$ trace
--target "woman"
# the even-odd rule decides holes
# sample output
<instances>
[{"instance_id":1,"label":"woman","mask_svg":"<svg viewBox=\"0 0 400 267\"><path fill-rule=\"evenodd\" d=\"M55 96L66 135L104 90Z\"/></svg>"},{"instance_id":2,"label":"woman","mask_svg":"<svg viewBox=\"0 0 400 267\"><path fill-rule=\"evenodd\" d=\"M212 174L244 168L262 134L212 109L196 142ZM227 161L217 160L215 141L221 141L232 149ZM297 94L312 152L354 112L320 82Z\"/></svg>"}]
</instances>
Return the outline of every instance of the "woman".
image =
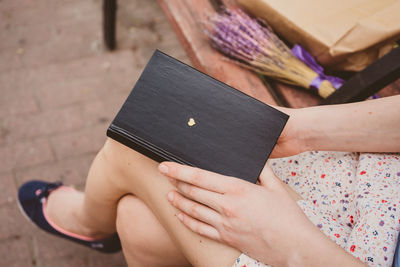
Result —
<instances>
[{"instance_id":1,"label":"woman","mask_svg":"<svg viewBox=\"0 0 400 267\"><path fill-rule=\"evenodd\" d=\"M284 181L294 186L295 190L281 181L267 165L264 169L256 186L241 180L174 163L157 163L130 149L112 140L108 139L96 157L89 172L84 194L58 185L48 185L32 182L21 187L19 193L20 205L32 221L48 231L81 243L90 244L95 248L107 250L115 240L114 232L118 230L125 256L131 266L227 266L249 264L256 264L252 258L274 266L294 265L299 266L326 266L376 264L391 265L399 227L400 212L396 208L400 199L400 158L396 155L361 155L346 153L329 155L321 152L323 162L330 162L333 156L337 164L347 167L338 172L334 169L327 170L324 176L311 166L299 166L302 173L288 170L289 159L275 160L271 164L275 171L282 173L289 171L291 178L283 177ZM322 106L295 110L285 109L290 118L273 152L272 157L287 157L307 151L335 151L392 153L400 151L400 95L376 100L344 105ZM372 190L364 190L361 194L354 192L345 192L355 195L348 205L355 213L349 224L341 228L340 213L329 211L335 199L343 195L345 190L360 190L349 186L344 189L329 186L336 183L340 175L342 180L362 181L357 185L369 183ZM316 188L316 180L306 180L317 173L328 190L326 194L308 194ZM369 162L384 163L383 171L375 171L371 164L367 172L359 171L356 165L365 160ZM367 236L371 229L383 226L386 232L378 236ZM300 165L299 159L305 162L310 153L304 153L291 159ZM354 246L347 247L349 239L356 235ZM321 160L314 156L307 163L315 164ZM365 182L357 175L364 175L374 182ZM375 220L380 216L385 219L383 224ZM317 196L325 196L318 199L308 199ZM330 240L335 238L341 241L335 240L340 246ZM375 157L386 157L382 161ZM380 206L372 206L378 201Z\"/></svg>"}]
</instances>

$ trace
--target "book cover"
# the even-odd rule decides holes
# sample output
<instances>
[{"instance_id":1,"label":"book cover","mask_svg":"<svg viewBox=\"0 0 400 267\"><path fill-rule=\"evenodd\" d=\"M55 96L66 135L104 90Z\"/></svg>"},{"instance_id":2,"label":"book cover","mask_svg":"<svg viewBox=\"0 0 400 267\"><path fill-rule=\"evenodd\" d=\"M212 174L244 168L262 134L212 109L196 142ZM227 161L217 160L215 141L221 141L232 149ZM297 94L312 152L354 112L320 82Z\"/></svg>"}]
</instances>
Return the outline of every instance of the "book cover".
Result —
<instances>
[{"instance_id":1,"label":"book cover","mask_svg":"<svg viewBox=\"0 0 400 267\"><path fill-rule=\"evenodd\" d=\"M164 161L172 161L243 179L255 183L289 117L289 116L227 85L161 52L156 50L144 70L124 104L107 130L107 136L159 162Z\"/></svg>"}]
</instances>

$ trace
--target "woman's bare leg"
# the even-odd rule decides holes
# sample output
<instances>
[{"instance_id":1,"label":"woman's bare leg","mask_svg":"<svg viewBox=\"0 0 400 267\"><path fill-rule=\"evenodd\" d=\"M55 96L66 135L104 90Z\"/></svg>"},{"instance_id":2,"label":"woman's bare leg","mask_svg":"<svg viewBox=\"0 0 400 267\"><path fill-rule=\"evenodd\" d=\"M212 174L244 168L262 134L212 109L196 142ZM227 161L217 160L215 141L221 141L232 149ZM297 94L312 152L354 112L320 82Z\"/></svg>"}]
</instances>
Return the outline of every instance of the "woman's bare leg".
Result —
<instances>
[{"instance_id":1,"label":"woman's bare leg","mask_svg":"<svg viewBox=\"0 0 400 267\"><path fill-rule=\"evenodd\" d=\"M116 231L116 218L118 202L125 195L132 194L144 202L167 232L176 246L193 266L231 266L236 258L240 255L239 251L227 246L197 235L184 227L176 217L177 212L166 199L166 194L174 188L166 178L157 169L158 163L112 140L108 139L91 166L87 180L84 196L76 197L71 201L74 212L73 218L83 227L76 226L73 230L68 223L56 220L61 212L58 205L64 196L61 190L50 195L48 209L51 218L62 227L72 231L84 234L89 232L93 236L104 236ZM154 225L150 225L140 231L147 232L152 232ZM68 209L64 203L62 213L68 215ZM135 218L135 214L132 214L132 222Z\"/></svg>"},{"instance_id":2,"label":"woman's bare leg","mask_svg":"<svg viewBox=\"0 0 400 267\"><path fill-rule=\"evenodd\" d=\"M161 259L165 261L171 258L171 263L178 262L185 264L181 252L192 265L199 266L231 266L240 253L240 252L232 248L200 236L185 228L176 217L177 211L166 201L166 194L174 188L166 178L157 169L158 163L113 140L108 139L103 147L96 157L90 169L86 184L85 193L58 190L51 194L47 206L49 215L59 226L76 233L97 237L103 237L116 231L116 219L118 203L121 198L130 194L135 195L134 199L140 202L127 209L131 211L127 218L134 229L124 232L123 226L130 227L125 224L118 228L122 233L123 244L132 244L136 247L140 247L140 241L132 235L139 233L144 234L149 233L149 239L153 231L159 231L164 242L152 244L151 242L156 240L147 239L142 245L143 247L157 245L166 246L162 253L177 253ZM156 220L150 218L148 223L142 223L138 217L146 213L154 213ZM132 253L125 251L128 259ZM145 254L137 252L136 256ZM141 252L148 252L144 248ZM61 213L59 207L63 207ZM134 224L136 218L138 223Z\"/></svg>"},{"instance_id":3,"label":"woman's bare leg","mask_svg":"<svg viewBox=\"0 0 400 267\"><path fill-rule=\"evenodd\" d=\"M129 266L147 266L172 267L191 266L190 264L172 241L167 232L162 226L154 215L142 201L132 195L126 195L118 202L117 222L117 229L121 242L125 258ZM147 229L148 231L143 231Z\"/></svg>"}]
</instances>

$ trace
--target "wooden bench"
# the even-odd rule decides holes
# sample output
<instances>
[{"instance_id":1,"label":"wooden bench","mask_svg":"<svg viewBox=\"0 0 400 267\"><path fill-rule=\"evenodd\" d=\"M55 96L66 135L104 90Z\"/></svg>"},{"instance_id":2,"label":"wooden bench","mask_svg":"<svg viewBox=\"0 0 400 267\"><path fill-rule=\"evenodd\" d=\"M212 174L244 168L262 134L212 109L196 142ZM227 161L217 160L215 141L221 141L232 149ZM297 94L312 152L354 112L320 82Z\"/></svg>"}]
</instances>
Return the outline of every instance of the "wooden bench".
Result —
<instances>
[{"instance_id":1,"label":"wooden bench","mask_svg":"<svg viewBox=\"0 0 400 267\"><path fill-rule=\"evenodd\" d=\"M398 48L363 71L357 74L345 83L343 87L328 99L324 100L302 88L293 87L256 74L237 65L210 47L209 43L199 23L206 18L207 14L212 14L218 11L221 5L234 5L233 0L158 0L158 1L176 34L183 46L194 67L203 72L266 103L289 107L298 108L323 104L330 104L351 102L362 100L378 91L380 96L386 96L400 94L400 47ZM109 49L115 49L115 34L116 0L103 0L103 32L106 45Z\"/></svg>"}]
</instances>

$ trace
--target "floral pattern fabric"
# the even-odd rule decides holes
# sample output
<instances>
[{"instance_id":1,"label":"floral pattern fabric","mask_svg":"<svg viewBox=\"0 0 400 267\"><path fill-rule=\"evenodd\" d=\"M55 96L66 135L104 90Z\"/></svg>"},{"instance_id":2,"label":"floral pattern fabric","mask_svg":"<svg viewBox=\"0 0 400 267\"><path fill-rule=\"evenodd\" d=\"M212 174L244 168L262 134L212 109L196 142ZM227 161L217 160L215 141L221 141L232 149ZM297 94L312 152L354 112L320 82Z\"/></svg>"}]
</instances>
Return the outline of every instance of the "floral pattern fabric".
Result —
<instances>
[{"instance_id":1,"label":"floral pattern fabric","mask_svg":"<svg viewBox=\"0 0 400 267\"><path fill-rule=\"evenodd\" d=\"M313 224L340 246L357 258L371 266L392 266L400 224L400 155L396 154L349 153L343 152L330 152L312 151L290 157L270 160L270 166L278 177L303 197L297 203ZM237 267L268 266L243 254L236 261L233 266Z\"/></svg>"}]
</instances>

